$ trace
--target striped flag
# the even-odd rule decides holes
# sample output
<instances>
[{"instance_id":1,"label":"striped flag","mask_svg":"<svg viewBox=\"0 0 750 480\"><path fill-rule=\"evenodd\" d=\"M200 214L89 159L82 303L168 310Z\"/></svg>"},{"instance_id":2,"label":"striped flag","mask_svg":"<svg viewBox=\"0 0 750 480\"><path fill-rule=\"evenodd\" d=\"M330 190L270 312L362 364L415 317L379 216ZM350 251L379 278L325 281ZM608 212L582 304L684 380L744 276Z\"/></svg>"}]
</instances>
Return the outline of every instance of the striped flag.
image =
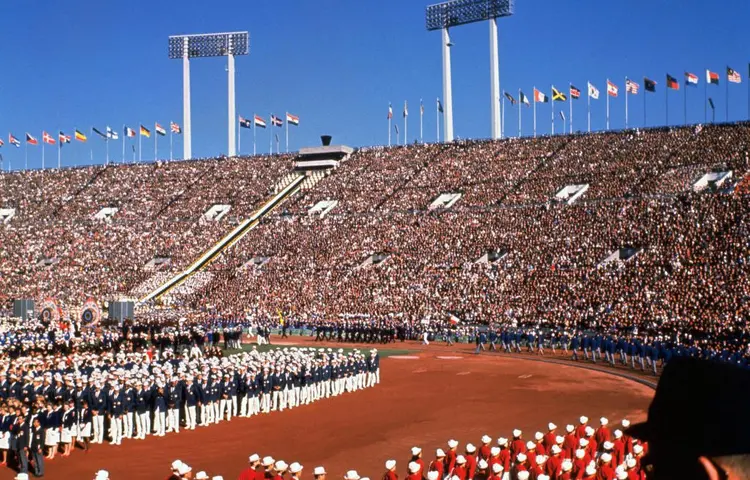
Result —
<instances>
[{"instance_id":1,"label":"striped flag","mask_svg":"<svg viewBox=\"0 0 750 480\"><path fill-rule=\"evenodd\" d=\"M26 133L26 143L29 144L34 145L38 145L38 140L34 137L28 133Z\"/></svg>"},{"instance_id":2,"label":"striped flag","mask_svg":"<svg viewBox=\"0 0 750 480\"><path fill-rule=\"evenodd\" d=\"M546 103L550 100L549 99L544 93L535 88L534 89L534 99L535 103Z\"/></svg>"},{"instance_id":3,"label":"striped flag","mask_svg":"<svg viewBox=\"0 0 750 480\"><path fill-rule=\"evenodd\" d=\"M9 143L17 147L20 147L21 143L12 133L9 133Z\"/></svg>"},{"instance_id":4,"label":"striped flag","mask_svg":"<svg viewBox=\"0 0 750 480\"><path fill-rule=\"evenodd\" d=\"M679 90L679 83L676 78L675 78L668 74L666 74L666 85L668 89Z\"/></svg>"},{"instance_id":5,"label":"striped flag","mask_svg":"<svg viewBox=\"0 0 750 480\"><path fill-rule=\"evenodd\" d=\"M612 97L617 97L618 95L618 88L615 84L608 80L607 81L607 94Z\"/></svg>"},{"instance_id":6,"label":"striped flag","mask_svg":"<svg viewBox=\"0 0 750 480\"><path fill-rule=\"evenodd\" d=\"M71 137L65 134L61 131L60 131L58 136L58 140L61 147L64 143L65 144L71 143Z\"/></svg>"},{"instance_id":7,"label":"striped flag","mask_svg":"<svg viewBox=\"0 0 750 480\"><path fill-rule=\"evenodd\" d=\"M117 132L113 130L108 126L106 128L106 134L108 139L114 140L118 140L119 136Z\"/></svg>"},{"instance_id":8,"label":"striped flag","mask_svg":"<svg viewBox=\"0 0 750 480\"><path fill-rule=\"evenodd\" d=\"M405 101L404 104L403 117L406 118L408 117L408 110L407 101Z\"/></svg>"},{"instance_id":9,"label":"striped flag","mask_svg":"<svg viewBox=\"0 0 750 480\"><path fill-rule=\"evenodd\" d=\"M741 77L740 73L736 71L729 67L727 67L727 78L728 82L733 83L741 83Z\"/></svg>"},{"instance_id":10,"label":"striped flag","mask_svg":"<svg viewBox=\"0 0 750 480\"><path fill-rule=\"evenodd\" d=\"M714 84L718 85L719 83L719 74L716 72L711 72L711 71L707 69L706 72L706 82L709 84Z\"/></svg>"},{"instance_id":11,"label":"striped flag","mask_svg":"<svg viewBox=\"0 0 750 480\"><path fill-rule=\"evenodd\" d=\"M530 101L526 95L521 91L519 89L519 102L526 105L528 107L530 107Z\"/></svg>"},{"instance_id":12,"label":"striped flag","mask_svg":"<svg viewBox=\"0 0 750 480\"><path fill-rule=\"evenodd\" d=\"M639 84L629 79L626 79L626 92L634 95L639 93L638 92L640 87Z\"/></svg>"},{"instance_id":13,"label":"striped flag","mask_svg":"<svg viewBox=\"0 0 750 480\"><path fill-rule=\"evenodd\" d=\"M75 139L78 141L82 142L86 142L87 140L87 136L83 133L79 131L76 129L74 133Z\"/></svg>"},{"instance_id":14,"label":"striped flag","mask_svg":"<svg viewBox=\"0 0 750 480\"><path fill-rule=\"evenodd\" d=\"M288 124L299 126L299 117L295 115L287 113L286 114L286 120Z\"/></svg>"},{"instance_id":15,"label":"striped flag","mask_svg":"<svg viewBox=\"0 0 750 480\"><path fill-rule=\"evenodd\" d=\"M136 136L136 131L126 126L124 132L126 137L128 137L132 138Z\"/></svg>"},{"instance_id":16,"label":"striped flag","mask_svg":"<svg viewBox=\"0 0 750 480\"><path fill-rule=\"evenodd\" d=\"M0 146L1 148L4 144L4 142L1 138L0 140Z\"/></svg>"},{"instance_id":17,"label":"striped flag","mask_svg":"<svg viewBox=\"0 0 750 480\"><path fill-rule=\"evenodd\" d=\"M177 134L181 134L182 132L181 128L178 124L174 122L170 122L170 129L171 133ZM243 120L242 117L240 117L241 121Z\"/></svg>"},{"instance_id":18,"label":"striped flag","mask_svg":"<svg viewBox=\"0 0 750 480\"><path fill-rule=\"evenodd\" d=\"M160 124L156 123L155 124L155 130L158 135L164 136L166 135L166 131Z\"/></svg>"},{"instance_id":19,"label":"striped flag","mask_svg":"<svg viewBox=\"0 0 750 480\"><path fill-rule=\"evenodd\" d=\"M697 86L699 82L698 76L694 74L687 72L685 72L685 81L686 85L693 86Z\"/></svg>"},{"instance_id":20,"label":"striped flag","mask_svg":"<svg viewBox=\"0 0 750 480\"><path fill-rule=\"evenodd\" d=\"M261 117L257 115L254 115L254 123L256 127L265 128L266 128L266 124L265 120Z\"/></svg>"},{"instance_id":21,"label":"striped flag","mask_svg":"<svg viewBox=\"0 0 750 480\"><path fill-rule=\"evenodd\" d=\"M389 120L393 118L393 116L392 105L389 103L387 118Z\"/></svg>"},{"instance_id":22,"label":"striped flag","mask_svg":"<svg viewBox=\"0 0 750 480\"><path fill-rule=\"evenodd\" d=\"M108 138L107 135L96 128L94 127L92 127L92 132L97 134L106 140Z\"/></svg>"},{"instance_id":23,"label":"striped flag","mask_svg":"<svg viewBox=\"0 0 750 480\"><path fill-rule=\"evenodd\" d=\"M274 126L281 127L283 124L283 122L281 118L274 116L276 115L271 115L271 124Z\"/></svg>"},{"instance_id":24,"label":"striped flag","mask_svg":"<svg viewBox=\"0 0 750 480\"><path fill-rule=\"evenodd\" d=\"M570 95L572 99L579 99L581 94L580 90L571 84L570 87Z\"/></svg>"},{"instance_id":25,"label":"striped flag","mask_svg":"<svg viewBox=\"0 0 750 480\"><path fill-rule=\"evenodd\" d=\"M438 112L440 113L444 113L444 110L441 102L439 98L437 100L437 104Z\"/></svg>"},{"instance_id":26,"label":"striped flag","mask_svg":"<svg viewBox=\"0 0 750 480\"><path fill-rule=\"evenodd\" d=\"M140 125L140 135L145 137L150 138L151 133L149 129L148 129L142 125Z\"/></svg>"}]
</instances>

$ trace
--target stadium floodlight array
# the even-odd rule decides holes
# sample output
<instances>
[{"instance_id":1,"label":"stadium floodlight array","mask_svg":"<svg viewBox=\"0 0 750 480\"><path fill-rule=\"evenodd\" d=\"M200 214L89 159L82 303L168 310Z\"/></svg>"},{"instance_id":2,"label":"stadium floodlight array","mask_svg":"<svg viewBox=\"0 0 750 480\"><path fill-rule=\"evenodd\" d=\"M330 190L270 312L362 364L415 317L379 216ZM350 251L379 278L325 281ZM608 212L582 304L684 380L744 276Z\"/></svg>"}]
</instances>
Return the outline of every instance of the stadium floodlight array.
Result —
<instances>
[{"instance_id":1,"label":"stadium floodlight array","mask_svg":"<svg viewBox=\"0 0 750 480\"><path fill-rule=\"evenodd\" d=\"M228 88L228 147L227 154L233 157L236 153L236 126L235 103L235 64L234 57L240 55L247 55L249 51L249 33L245 32L232 32L205 34L181 35L170 36L168 46L169 59L183 59L183 145L184 159L192 158L191 145L190 77L190 58L213 57L227 56Z\"/></svg>"},{"instance_id":2,"label":"stadium floodlight array","mask_svg":"<svg viewBox=\"0 0 750 480\"><path fill-rule=\"evenodd\" d=\"M442 30L443 88L444 129L444 140L448 142L453 140L452 98L450 49L452 45L448 28L471 23L488 20L490 27L490 65L491 87L491 127L492 139L501 138L500 107L500 88L497 25L496 18L511 16L514 11L514 0L452 0L447 2L426 6L426 26L428 31Z\"/></svg>"}]
</instances>

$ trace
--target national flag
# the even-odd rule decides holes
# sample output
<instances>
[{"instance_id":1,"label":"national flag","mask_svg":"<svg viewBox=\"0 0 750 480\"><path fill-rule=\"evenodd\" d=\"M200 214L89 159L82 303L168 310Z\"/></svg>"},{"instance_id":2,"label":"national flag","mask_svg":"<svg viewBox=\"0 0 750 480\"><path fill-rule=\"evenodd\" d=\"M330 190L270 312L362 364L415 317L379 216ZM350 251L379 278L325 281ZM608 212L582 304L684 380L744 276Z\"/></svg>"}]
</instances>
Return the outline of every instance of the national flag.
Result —
<instances>
[{"instance_id":1,"label":"national flag","mask_svg":"<svg viewBox=\"0 0 750 480\"><path fill-rule=\"evenodd\" d=\"M387 118L389 120L393 118L393 116L392 105L389 103ZM439 100L438 101L439 103Z\"/></svg>"},{"instance_id":2,"label":"national flag","mask_svg":"<svg viewBox=\"0 0 750 480\"><path fill-rule=\"evenodd\" d=\"M102 137L102 138L107 139L107 135L104 133L98 130L97 128L93 127L92 128L92 132L97 134Z\"/></svg>"},{"instance_id":3,"label":"national flag","mask_svg":"<svg viewBox=\"0 0 750 480\"><path fill-rule=\"evenodd\" d=\"M107 138L113 140L117 140L120 138L119 137L118 133L113 130L108 126L107 125L106 130Z\"/></svg>"},{"instance_id":4,"label":"national flag","mask_svg":"<svg viewBox=\"0 0 750 480\"><path fill-rule=\"evenodd\" d=\"M1 148L4 144L4 142L1 138L0 140L0 146Z\"/></svg>"},{"instance_id":5,"label":"national flag","mask_svg":"<svg viewBox=\"0 0 750 480\"><path fill-rule=\"evenodd\" d=\"M396 134L399 134L399 129L397 124L395 124L394 127Z\"/></svg>"},{"instance_id":6,"label":"national flag","mask_svg":"<svg viewBox=\"0 0 750 480\"><path fill-rule=\"evenodd\" d=\"M565 121L566 119L565 115L563 111L560 111L559 113L562 120Z\"/></svg>"},{"instance_id":7,"label":"national flag","mask_svg":"<svg viewBox=\"0 0 750 480\"><path fill-rule=\"evenodd\" d=\"M566 101L567 99L566 95L559 91L553 86L552 87L552 97L553 101Z\"/></svg>"},{"instance_id":8,"label":"national flag","mask_svg":"<svg viewBox=\"0 0 750 480\"><path fill-rule=\"evenodd\" d=\"M716 72L711 72L711 71L707 69L706 72L706 82L709 84L714 84L718 85L719 83L719 74Z\"/></svg>"},{"instance_id":9,"label":"national flag","mask_svg":"<svg viewBox=\"0 0 750 480\"><path fill-rule=\"evenodd\" d=\"M438 97L437 102L437 106L439 114L440 113L444 113L443 107L441 102Z\"/></svg>"},{"instance_id":10,"label":"national flag","mask_svg":"<svg viewBox=\"0 0 750 480\"><path fill-rule=\"evenodd\" d=\"M690 85L694 86L698 85L699 80L697 75L687 72L685 72L685 81L686 85Z\"/></svg>"},{"instance_id":11,"label":"national flag","mask_svg":"<svg viewBox=\"0 0 750 480\"><path fill-rule=\"evenodd\" d=\"M9 143L17 147L20 147L21 142L11 133L9 133Z\"/></svg>"},{"instance_id":12,"label":"national flag","mask_svg":"<svg viewBox=\"0 0 750 480\"><path fill-rule=\"evenodd\" d=\"M86 142L87 140L87 136L83 133L81 132L76 129L74 133L75 138L77 141Z\"/></svg>"},{"instance_id":13,"label":"national flag","mask_svg":"<svg viewBox=\"0 0 750 480\"><path fill-rule=\"evenodd\" d=\"M675 78L668 74L666 76L666 85L668 89L679 90L679 83Z\"/></svg>"},{"instance_id":14,"label":"national flag","mask_svg":"<svg viewBox=\"0 0 750 480\"><path fill-rule=\"evenodd\" d=\"M626 79L626 93L627 93L634 94L632 95L638 94L639 88L639 84L629 79Z\"/></svg>"},{"instance_id":15,"label":"national flag","mask_svg":"<svg viewBox=\"0 0 750 480\"><path fill-rule=\"evenodd\" d=\"M530 102L528 98L523 92L519 90L519 102L528 106L530 106Z\"/></svg>"},{"instance_id":16,"label":"national flag","mask_svg":"<svg viewBox=\"0 0 750 480\"><path fill-rule=\"evenodd\" d=\"M43 135L42 138L44 143L54 145L52 144L56 144L56 140L50 135L45 131L43 131Z\"/></svg>"},{"instance_id":17,"label":"national flag","mask_svg":"<svg viewBox=\"0 0 750 480\"><path fill-rule=\"evenodd\" d=\"M408 108L407 101L404 102L403 117L406 118L408 117Z\"/></svg>"},{"instance_id":18,"label":"national flag","mask_svg":"<svg viewBox=\"0 0 750 480\"><path fill-rule=\"evenodd\" d=\"M166 134L166 131L160 124L156 123L155 124L155 131L158 135L163 136L167 135Z\"/></svg>"},{"instance_id":19,"label":"national flag","mask_svg":"<svg viewBox=\"0 0 750 480\"><path fill-rule=\"evenodd\" d=\"M515 98L509 93L508 92L504 92L505 97L511 102L511 105L515 105L517 102Z\"/></svg>"},{"instance_id":20,"label":"national flag","mask_svg":"<svg viewBox=\"0 0 750 480\"><path fill-rule=\"evenodd\" d=\"M617 97L618 95L618 88L615 84L608 80L607 81L607 94L612 97Z\"/></svg>"},{"instance_id":21,"label":"national flag","mask_svg":"<svg viewBox=\"0 0 750 480\"><path fill-rule=\"evenodd\" d=\"M128 137L132 138L136 136L136 131L128 127L125 127L124 132L125 132L125 136Z\"/></svg>"},{"instance_id":22,"label":"national flag","mask_svg":"<svg viewBox=\"0 0 750 480\"><path fill-rule=\"evenodd\" d=\"M252 124L251 120L247 119L244 118L240 116L239 119L239 126L242 128L252 128Z\"/></svg>"},{"instance_id":23,"label":"national flag","mask_svg":"<svg viewBox=\"0 0 750 480\"><path fill-rule=\"evenodd\" d=\"M254 123L256 127L265 128L266 128L266 124L265 120L261 117L257 115L254 115Z\"/></svg>"},{"instance_id":24,"label":"national flag","mask_svg":"<svg viewBox=\"0 0 750 480\"><path fill-rule=\"evenodd\" d=\"M150 138L151 134L150 130L148 129L142 125L140 125L140 135L145 137Z\"/></svg>"},{"instance_id":25,"label":"national flag","mask_svg":"<svg viewBox=\"0 0 750 480\"><path fill-rule=\"evenodd\" d=\"M648 78L644 77L644 89L648 92L655 92L656 84L658 84L654 81Z\"/></svg>"},{"instance_id":26,"label":"national flag","mask_svg":"<svg viewBox=\"0 0 750 480\"><path fill-rule=\"evenodd\" d=\"M711 97L709 97L708 100L708 102L710 106L713 109L711 110L715 109L715 106L713 101Z\"/></svg>"},{"instance_id":27,"label":"national flag","mask_svg":"<svg viewBox=\"0 0 750 480\"><path fill-rule=\"evenodd\" d=\"M594 85L589 82L588 83L588 96L596 100L599 98L599 91Z\"/></svg>"},{"instance_id":28,"label":"national flag","mask_svg":"<svg viewBox=\"0 0 750 480\"><path fill-rule=\"evenodd\" d=\"M281 127L283 125L283 121L278 117L274 116L276 115L271 115L271 122L273 126Z\"/></svg>"},{"instance_id":29,"label":"national flag","mask_svg":"<svg viewBox=\"0 0 750 480\"><path fill-rule=\"evenodd\" d=\"M299 117L295 115L287 113L286 114L286 120L288 124L299 126Z\"/></svg>"},{"instance_id":30,"label":"national flag","mask_svg":"<svg viewBox=\"0 0 750 480\"><path fill-rule=\"evenodd\" d=\"M65 144L71 143L71 137L67 135L66 135L61 131L60 131L58 136L58 140L61 147L64 143Z\"/></svg>"},{"instance_id":31,"label":"national flag","mask_svg":"<svg viewBox=\"0 0 750 480\"><path fill-rule=\"evenodd\" d=\"M534 88L534 99L535 103L547 103L549 100L547 96L542 92Z\"/></svg>"},{"instance_id":32,"label":"national flag","mask_svg":"<svg viewBox=\"0 0 750 480\"><path fill-rule=\"evenodd\" d=\"M580 90L571 84L570 87L570 95L572 99L579 99L581 94Z\"/></svg>"},{"instance_id":33,"label":"national flag","mask_svg":"<svg viewBox=\"0 0 750 480\"><path fill-rule=\"evenodd\" d=\"M740 73L727 66L727 78L728 82L733 83L741 83L741 77Z\"/></svg>"},{"instance_id":34,"label":"national flag","mask_svg":"<svg viewBox=\"0 0 750 480\"><path fill-rule=\"evenodd\" d=\"M38 145L38 140L34 137L28 133L26 133L26 143L29 144L34 145Z\"/></svg>"},{"instance_id":35,"label":"national flag","mask_svg":"<svg viewBox=\"0 0 750 480\"><path fill-rule=\"evenodd\" d=\"M170 127L171 133L177 134L181 134L182 132L181 127L177 124L174 122L170 122ZM248 122L248 126L244 128L250 128L250 122L247 120L240 117L240 126L243 126L242 121Z\"/></svg>"}]
</instances>

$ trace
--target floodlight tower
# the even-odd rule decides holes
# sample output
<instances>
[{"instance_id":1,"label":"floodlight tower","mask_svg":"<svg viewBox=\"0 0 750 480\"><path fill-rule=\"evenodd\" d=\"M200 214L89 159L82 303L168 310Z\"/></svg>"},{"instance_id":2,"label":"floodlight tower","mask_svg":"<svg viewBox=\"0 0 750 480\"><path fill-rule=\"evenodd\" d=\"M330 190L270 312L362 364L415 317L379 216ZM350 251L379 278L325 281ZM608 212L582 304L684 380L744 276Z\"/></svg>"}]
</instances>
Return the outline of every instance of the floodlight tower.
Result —
<instances>
[{"instance_id":1,"label":"floodlight tower","mask_svg":"<svg viewBox=\"0 0 750 480\"><path fill-rule=\"evenodd\" d=\"M247 55L249 51L249 33L245 32L230 32L209 34L179 35L169 37L169 59L183 59L183 155L186 160L192 158L191 145L190 75L190 58L199 57L208 57L227 56L228 90L228 145L227 154L233 157L236 153L235 79L234 57L238 55Z\"/></svg>"},{"instance_id":2,"label":"floodlight tower","mask_svg":"<svg viewBox=\"0 0 750 480\"><path fill-rule=\"evenodd\" d=\"M497 29L497 18L513 15L514 9L514 0L452 0L447 2L426 6L426 26L428 31L437 30L442 30L443 86L444 132L444 140L448 142L453 141L452 95L450 53L451 42L449 32L449 28L479 21L488 20L490 27L490 68L491 90L491 131L493 140L501 137L500 110L500 86Z\"/></svg>"}]
</instances>

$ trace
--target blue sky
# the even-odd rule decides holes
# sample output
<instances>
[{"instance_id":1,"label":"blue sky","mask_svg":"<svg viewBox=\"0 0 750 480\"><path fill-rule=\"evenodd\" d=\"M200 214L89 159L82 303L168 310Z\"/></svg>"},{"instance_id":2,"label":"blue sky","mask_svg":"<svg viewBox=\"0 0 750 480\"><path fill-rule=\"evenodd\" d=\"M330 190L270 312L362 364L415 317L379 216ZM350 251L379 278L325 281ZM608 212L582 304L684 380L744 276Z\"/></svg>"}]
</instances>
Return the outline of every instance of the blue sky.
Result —
<instances>
[{"instance_id":1,"label":"blue sky","mask_svg":"<svg viewBox=\"0 0 750 480\"><path fill-rule=\"evenodd\" d=\"M387 105L392 101L396 120L403 131L403 100L409 101L409 141L419 138L419 98L425 101L424 141L435 141L435 101L442 93L440 34L424 30L424 2L413 0L318 0L248 1L114 2L79 0L51 8L43 2L11 2L2 8L5 20L0 39L4 67L0 82L0 133L7 144L2 148L5 170L11 160L14 169L24 165L24 149L8 148L8 131L22 138L27 131L41 138L41 133L110 126L168 124L182 119L182 62L167 59L167 37L171 34L250 30L250 56L236 58L237 113L244 116L292 113L300 115L301 126L290 129L290 149L319 143L320 133L332 133L335 141L355 146L387 143ZM708 88L717 105L716 120L725 120L725 69L728 64L741 73L743 84L730 86L730 121L748 118L748 50L746 21L750 18L750 1L722 0L719 7L698 0L632 0L628 2L516 0L516 15L499 21L501 88L516 94L519 88L531 96L532 87L566 89L570 81L584 92L588 79L603 93L599 102L592 101L592 129L604 129L606 78L614 80L623 95L625 75L641 83L644 75L658 81L657 92L648 96L648 125L665 124L664 75L668 72L682 81L685 70L700 75L701 86L688 92L688 122L703 122L703 85L706 67L721 73L722 85ZM486 138L490 133L488 27L485 21L452 30L454 134L464 138ZM212 156L226 151L226 85L225 58L196 59L192 64L193 156ZM68 145L63 151L63 165L90 163L91 149L96 164L104 161L104 141L89 135L89 143ZM683 122L683 84L679 93L670 92L670 124ZM643 119L643 89L629 104L631 126L641 126ZM624 127L624 97L611 102L611 128ZM585 130L586 104L585 97L574 103L574 127ZM550 104L538 106L538 133L550 132ZM506 134L517 134L517 110L507 112ZM29 146L29 167L41 167L41 148ZM268 151L269 131L258 130L258 151ZM243 130L242 152L252 152L252 131ZM524 135L532 134L531 108L523 111ZM153 160L153 139L144 141L143 160ZM121 158L121 142L110 144L112 159ZM168 139L159 143L159 157L169 157ZM56 163L56 148L47 147L47 164ZM175 137L175 157L181 157L181 140ZM283 129L277 129L283 149Z\"/></svg>"}]
</instances>

